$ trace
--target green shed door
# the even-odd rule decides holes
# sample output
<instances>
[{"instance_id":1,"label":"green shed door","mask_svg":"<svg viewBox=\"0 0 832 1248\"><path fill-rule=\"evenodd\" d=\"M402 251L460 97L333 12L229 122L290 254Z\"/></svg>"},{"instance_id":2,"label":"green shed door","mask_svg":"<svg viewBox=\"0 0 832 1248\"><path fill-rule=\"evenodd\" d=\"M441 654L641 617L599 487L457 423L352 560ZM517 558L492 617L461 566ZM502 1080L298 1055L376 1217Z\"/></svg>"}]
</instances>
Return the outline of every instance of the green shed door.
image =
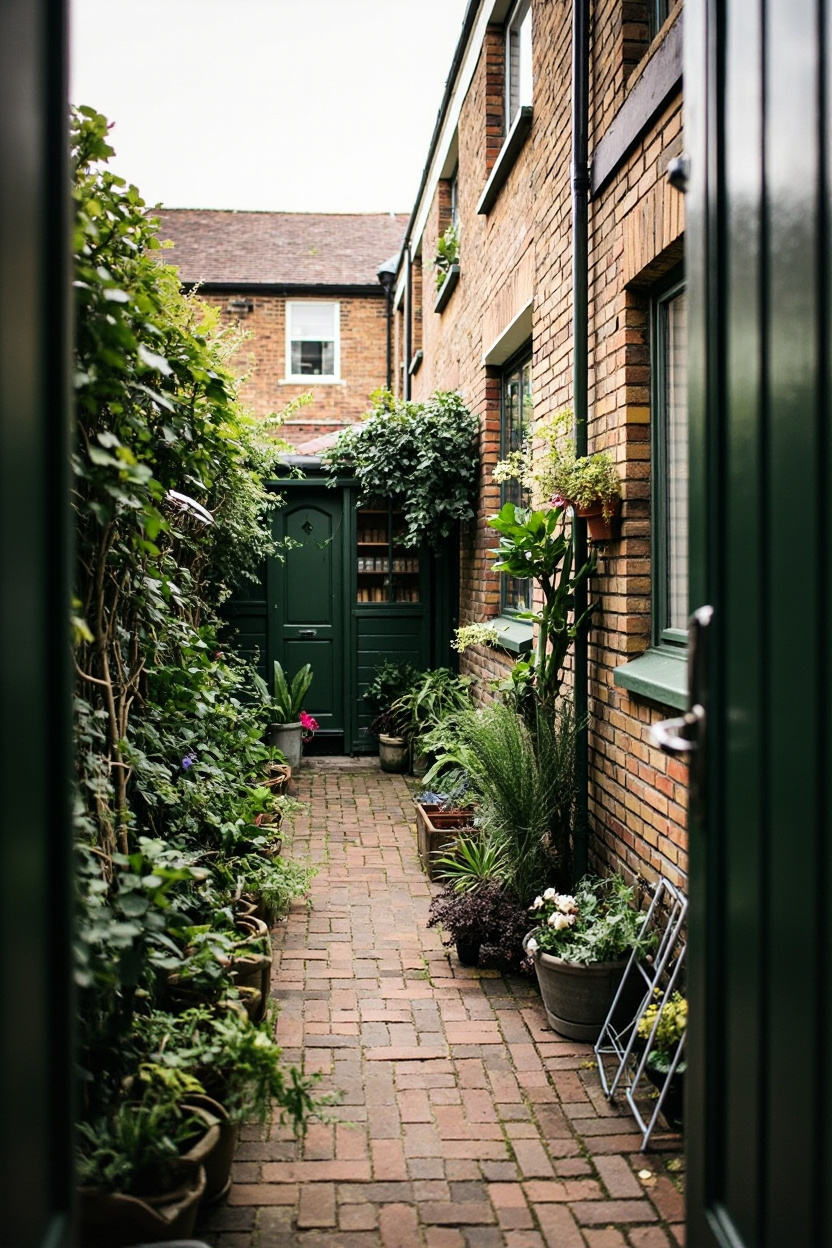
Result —
<instances>
[{"instance_id":1,"label":"green shed door","mask_svg":"<svg viewBox=\"0 0 832 1248\"><path fill-rule=\"evenodd\" d=\"M307 662L312 666L314 677L305 709L318 720L321 732L342 733L344 729L345 682L344 643L344 564L343 503L341 491L288 489L285 506L275 514L276 536L290 541L283 561L272 559L269 570L270 612L270 651L291 677Z\"/></svg>"},{"instance_id":2,"label":"green shed door","mask_svg":"<svg viewBox=\"0 0 832 1248\"><path fill-rule=\"evenodd\" d=\"M702 639L704 664L692 696L704 709L704 730L696 733L690 820L690 1022L687 1111L689 1248L819 1248L832 1244L832 759L832 525L832 354L829 349L832 278L832 65L832 5L814 0L685 0L685 141L691 163L686 209L690 306L691 532L691 608L713 607L712 620Z\"/></svg>"}]
</instances>

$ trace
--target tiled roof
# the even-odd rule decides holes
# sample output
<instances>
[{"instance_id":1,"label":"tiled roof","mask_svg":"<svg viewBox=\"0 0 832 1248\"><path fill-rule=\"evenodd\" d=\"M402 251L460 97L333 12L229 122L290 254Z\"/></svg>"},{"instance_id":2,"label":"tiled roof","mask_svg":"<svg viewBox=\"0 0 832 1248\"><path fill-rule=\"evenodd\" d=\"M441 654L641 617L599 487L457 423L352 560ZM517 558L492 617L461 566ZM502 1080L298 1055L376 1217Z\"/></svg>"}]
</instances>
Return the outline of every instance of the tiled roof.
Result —
<instances>
[{"instance_id":1,"label":"tiled roof","mask_svg":"<svg viewBox=\"0 0 832 1248\"><path fill-rule=\"evenodd\" d=\"M159 240L172 239L175 248L160 253L163 259L177 266L182 282L308 285L377 285L377 268L401 248L408 217L404 215L382 214L318 214L220 210L166 209L157 212L161 220Z\"/></svg>"}]
</instances>

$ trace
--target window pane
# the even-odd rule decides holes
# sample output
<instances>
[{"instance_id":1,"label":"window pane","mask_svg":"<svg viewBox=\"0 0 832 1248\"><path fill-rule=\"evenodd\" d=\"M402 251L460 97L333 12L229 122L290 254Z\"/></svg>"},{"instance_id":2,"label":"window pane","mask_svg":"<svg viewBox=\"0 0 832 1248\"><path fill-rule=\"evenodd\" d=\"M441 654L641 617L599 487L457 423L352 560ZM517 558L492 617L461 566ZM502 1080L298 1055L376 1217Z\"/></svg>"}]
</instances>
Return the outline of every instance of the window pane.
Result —
<instances>
[{"instance_id":1,"label":"window pane","mask_svg":"<svg viewBox=\"0 0 832 1248\"><path fill-rule=\"evenodd\" d=\"M331 303L293 303L288 305L290 321L290 337L291 341L308 340L332 341L336 336L336 305Z\"/></svg>"},{"instance_id":2,"label":"window pane","mask_svg":"<svg viewBox=\"0 0 832 1248\"><path fill-rule=\"evenodd\" d=\"M531 361L527 361L505 376L503 394L503 415L501 435L501 456L506 457L510 451L521 449L526 433L530 430L533 415ZM501 609L522 610L530 607L530 579L501 576ZM520 483L512 480L504 484L502 491L502 502L512 502L518 506L528 505L528 500Z\"/></svg>"},{"instance_id":3,"label":"window pane","mask_svg":"<svg viewBox=\"0 0 832 1248\"><path fill-rule=\"evenodd\" d=\"M335 347L333 342L293 341L291 345L292 369L292 375L303 375L334 376Z\"/></svg>"},{"instance_id":4,"label":"window pane","mask_svg":"<svg viewBox=\"0 0 832 1248\"><path fill-rule=\"evenodd\" d=\"M512 125L520 106L532 103L532 43L531 10L530 4L520 3L514 13L509 23L506 51L506 69L507 129Z\"/></svg>"},{"instance_id":5,"label":"window pane","mask_svg":"<svg viewBox=\"0 0 832 1248\"><path fill-rule=\"evenodd\" d=\"M667 427L667 627L686 630L688 617L688 435L686 373L686 296L683 292L667 302L664 309L665 327L665 404Z\"/></svg>"}]
</instances>

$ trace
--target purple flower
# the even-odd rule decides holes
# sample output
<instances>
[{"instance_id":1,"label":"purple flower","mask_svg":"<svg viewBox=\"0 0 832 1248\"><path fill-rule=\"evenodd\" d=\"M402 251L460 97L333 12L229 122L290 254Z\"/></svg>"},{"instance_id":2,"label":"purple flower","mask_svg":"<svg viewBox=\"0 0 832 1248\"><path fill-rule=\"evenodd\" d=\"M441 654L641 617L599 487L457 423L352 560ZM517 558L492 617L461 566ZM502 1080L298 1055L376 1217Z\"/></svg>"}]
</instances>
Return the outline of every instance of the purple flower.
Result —
<instances>
[{"instance_id":1,"label":"purple flower","mask_svg":"<svg viewBox=\"0 0 832 1248\"><path fill-rule=\"evenodd\" d=\"M182 768L187 771L193 765L196 760L196 756L189 752L181 761Z\"/></svg>"}]
</instances>

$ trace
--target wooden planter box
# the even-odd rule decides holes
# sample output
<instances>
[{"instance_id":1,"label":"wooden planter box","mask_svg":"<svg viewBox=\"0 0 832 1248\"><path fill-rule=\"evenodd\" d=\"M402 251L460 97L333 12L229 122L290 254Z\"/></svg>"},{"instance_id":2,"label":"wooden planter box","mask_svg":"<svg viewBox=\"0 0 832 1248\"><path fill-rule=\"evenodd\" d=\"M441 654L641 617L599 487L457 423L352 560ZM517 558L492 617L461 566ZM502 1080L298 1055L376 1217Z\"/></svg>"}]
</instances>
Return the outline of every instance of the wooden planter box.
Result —
<instances>
[{"instance_id":1,"label":"wooden planter box","mask_svg":"<svg viewBox=\"0 0 832 1248\"><path fill-rule=\"evenodd\" d=\"M429 879L435 879L435 856L453 844L461 831L470 832L476 831L473 824L474 808L464 808L452 810L444 810L438 805L416 803L418 850L423 868Z\"/></svg>"}]
</instances>

